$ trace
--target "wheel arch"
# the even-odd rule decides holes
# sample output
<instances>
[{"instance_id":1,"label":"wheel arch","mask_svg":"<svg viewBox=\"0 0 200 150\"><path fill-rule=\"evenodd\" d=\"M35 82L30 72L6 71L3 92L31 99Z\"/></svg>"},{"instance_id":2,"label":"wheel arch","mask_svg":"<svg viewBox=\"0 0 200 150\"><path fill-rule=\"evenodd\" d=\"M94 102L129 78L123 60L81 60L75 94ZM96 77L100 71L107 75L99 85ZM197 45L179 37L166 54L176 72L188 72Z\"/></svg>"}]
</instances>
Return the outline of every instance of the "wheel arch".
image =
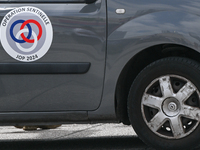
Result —
<instances>
[{"instance_id":1,"label":"wheel arch","mask_svg":"<svg viewBox=\"0 0 200 150\"><path fill-rule=\"evenodd\" d=\"M130 86L131 88L132 83L141 70L142 70L149 64L157 60L167 57L176 56L189 58L194 60L200 62L199 57L200 59L200 53L195 50L188 47L176 44L158 44L160 45L155 45L147 48L141 51L131 58L126 64L123 68L119 76L116 87L115 94L115 109L118 120L127 125L131 124L130 123L128 116L127 109L127 100L129 92Z\"/></svg>"}]
</instances>

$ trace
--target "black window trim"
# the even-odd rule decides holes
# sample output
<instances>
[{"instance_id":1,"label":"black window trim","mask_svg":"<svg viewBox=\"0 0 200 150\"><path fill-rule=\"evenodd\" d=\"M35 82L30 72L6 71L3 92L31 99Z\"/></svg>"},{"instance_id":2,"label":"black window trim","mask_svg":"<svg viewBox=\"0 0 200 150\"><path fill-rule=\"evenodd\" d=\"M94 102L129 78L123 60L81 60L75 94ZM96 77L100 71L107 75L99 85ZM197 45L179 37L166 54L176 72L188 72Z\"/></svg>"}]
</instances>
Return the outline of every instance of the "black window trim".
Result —
<instances>
[{"instance_id":1,"label":"black window trim","mask_svg":"<svg viewBox=\"0 0 200 150\"><path fill-rule=\"evenodd\" d=\"M86 3L88 4L96 2L98 0L0 0L0 3Z\"/></svg>"}]
</instances>

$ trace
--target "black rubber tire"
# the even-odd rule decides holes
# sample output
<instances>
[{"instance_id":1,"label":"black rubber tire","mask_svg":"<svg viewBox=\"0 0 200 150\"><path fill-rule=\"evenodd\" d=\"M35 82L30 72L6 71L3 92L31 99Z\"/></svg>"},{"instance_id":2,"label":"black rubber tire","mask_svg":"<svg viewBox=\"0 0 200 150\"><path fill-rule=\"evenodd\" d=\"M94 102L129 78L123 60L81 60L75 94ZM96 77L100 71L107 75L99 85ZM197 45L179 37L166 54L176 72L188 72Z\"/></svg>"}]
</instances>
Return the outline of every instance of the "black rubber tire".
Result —
<instances>
[{"instance_id":1,"label":"black rubber tire","mask_svg":"<svg viewBox=\"0 0 200 150\"><path fill-rule=\"evenodd\" d=\"M61 126L62 125L42 125L38 126L38 127L45 130L46 128L46 130L51 129L55 129Z\"/></svg>"},{"instance_id":2,"label":"black rubber tire","mask_svg":"<svg viewBox=\"0 0 200 150\"><path fill-rule=\"evenodd\" d=\"M200 92L200 64L195 61L186 58L178 57L169 57L154 62L141 71L141 73L137 76L132 85L130 89L128 100L128 112L130 121L135 131L141 140L145 142L148 145L157 149L162 150L191 150L196 148L200 146L200 125L198 125L194 131L187 136L183 138L179 139L169 139L161 137L154 133L150 129L145 122L142 115L141 108L141 100L144 92L148 85L155 79L165 75L171 74L181 76L191 81L197 88Z\"/></svg>"}]
</instances>

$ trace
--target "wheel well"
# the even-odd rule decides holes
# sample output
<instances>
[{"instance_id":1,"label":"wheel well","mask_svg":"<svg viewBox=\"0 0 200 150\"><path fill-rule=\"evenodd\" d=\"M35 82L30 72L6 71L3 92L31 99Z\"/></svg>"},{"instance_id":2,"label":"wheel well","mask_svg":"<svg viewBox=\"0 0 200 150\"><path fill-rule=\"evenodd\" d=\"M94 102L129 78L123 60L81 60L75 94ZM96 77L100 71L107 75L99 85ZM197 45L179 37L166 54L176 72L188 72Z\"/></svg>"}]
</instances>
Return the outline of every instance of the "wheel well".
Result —
<instances>
[{"instance_id":1,"label":"wheel well","mask_svg":"<svg viewBox=\"0 0 200 150\"><path fill-rule=\"evenodd\" d=\"M160 44L162 45L158 45L150 47L142 51L136 55L126 64L121 73L118 80L116 88L115 97L115 107L118 120L127 125L131 124L130 123L128 116L127 109L127 101L129 90L132 84L132 83L141 70L143 70L146 66L155 61L159 59L172 56L176 56L189 58L197 61L200 62L199 57L200 59L200 54L194 50L187 47L182 46L173 44Z\"/></svg>"}]
</instances>

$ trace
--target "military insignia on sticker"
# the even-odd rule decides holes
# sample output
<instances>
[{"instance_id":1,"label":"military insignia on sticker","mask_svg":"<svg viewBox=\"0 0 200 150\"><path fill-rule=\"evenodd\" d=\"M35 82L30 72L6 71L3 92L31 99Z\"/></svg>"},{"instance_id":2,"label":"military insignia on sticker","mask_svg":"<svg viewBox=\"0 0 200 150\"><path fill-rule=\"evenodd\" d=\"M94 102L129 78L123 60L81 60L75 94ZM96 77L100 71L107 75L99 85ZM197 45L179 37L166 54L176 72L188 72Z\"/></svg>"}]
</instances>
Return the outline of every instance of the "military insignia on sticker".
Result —
<instances>
[{"instance_id":1,"label":"military insignia on sticker","mask_svg":"<svg viewBox=\"0 0 200 150\"><path fill-rule=\"evenodd\" d=\"M48 51L52 43L53 37L53 30L52 25L49 18L48 17L43 11L39 9L34 7L30 7L26 6L27 7L20 7L13 10L6 14L1 23L1 42L3 47L8 54L15 59L19 61L26 62L30 62L35 61L39 59L45 55Z\"/></svg>"}]
</instances>

